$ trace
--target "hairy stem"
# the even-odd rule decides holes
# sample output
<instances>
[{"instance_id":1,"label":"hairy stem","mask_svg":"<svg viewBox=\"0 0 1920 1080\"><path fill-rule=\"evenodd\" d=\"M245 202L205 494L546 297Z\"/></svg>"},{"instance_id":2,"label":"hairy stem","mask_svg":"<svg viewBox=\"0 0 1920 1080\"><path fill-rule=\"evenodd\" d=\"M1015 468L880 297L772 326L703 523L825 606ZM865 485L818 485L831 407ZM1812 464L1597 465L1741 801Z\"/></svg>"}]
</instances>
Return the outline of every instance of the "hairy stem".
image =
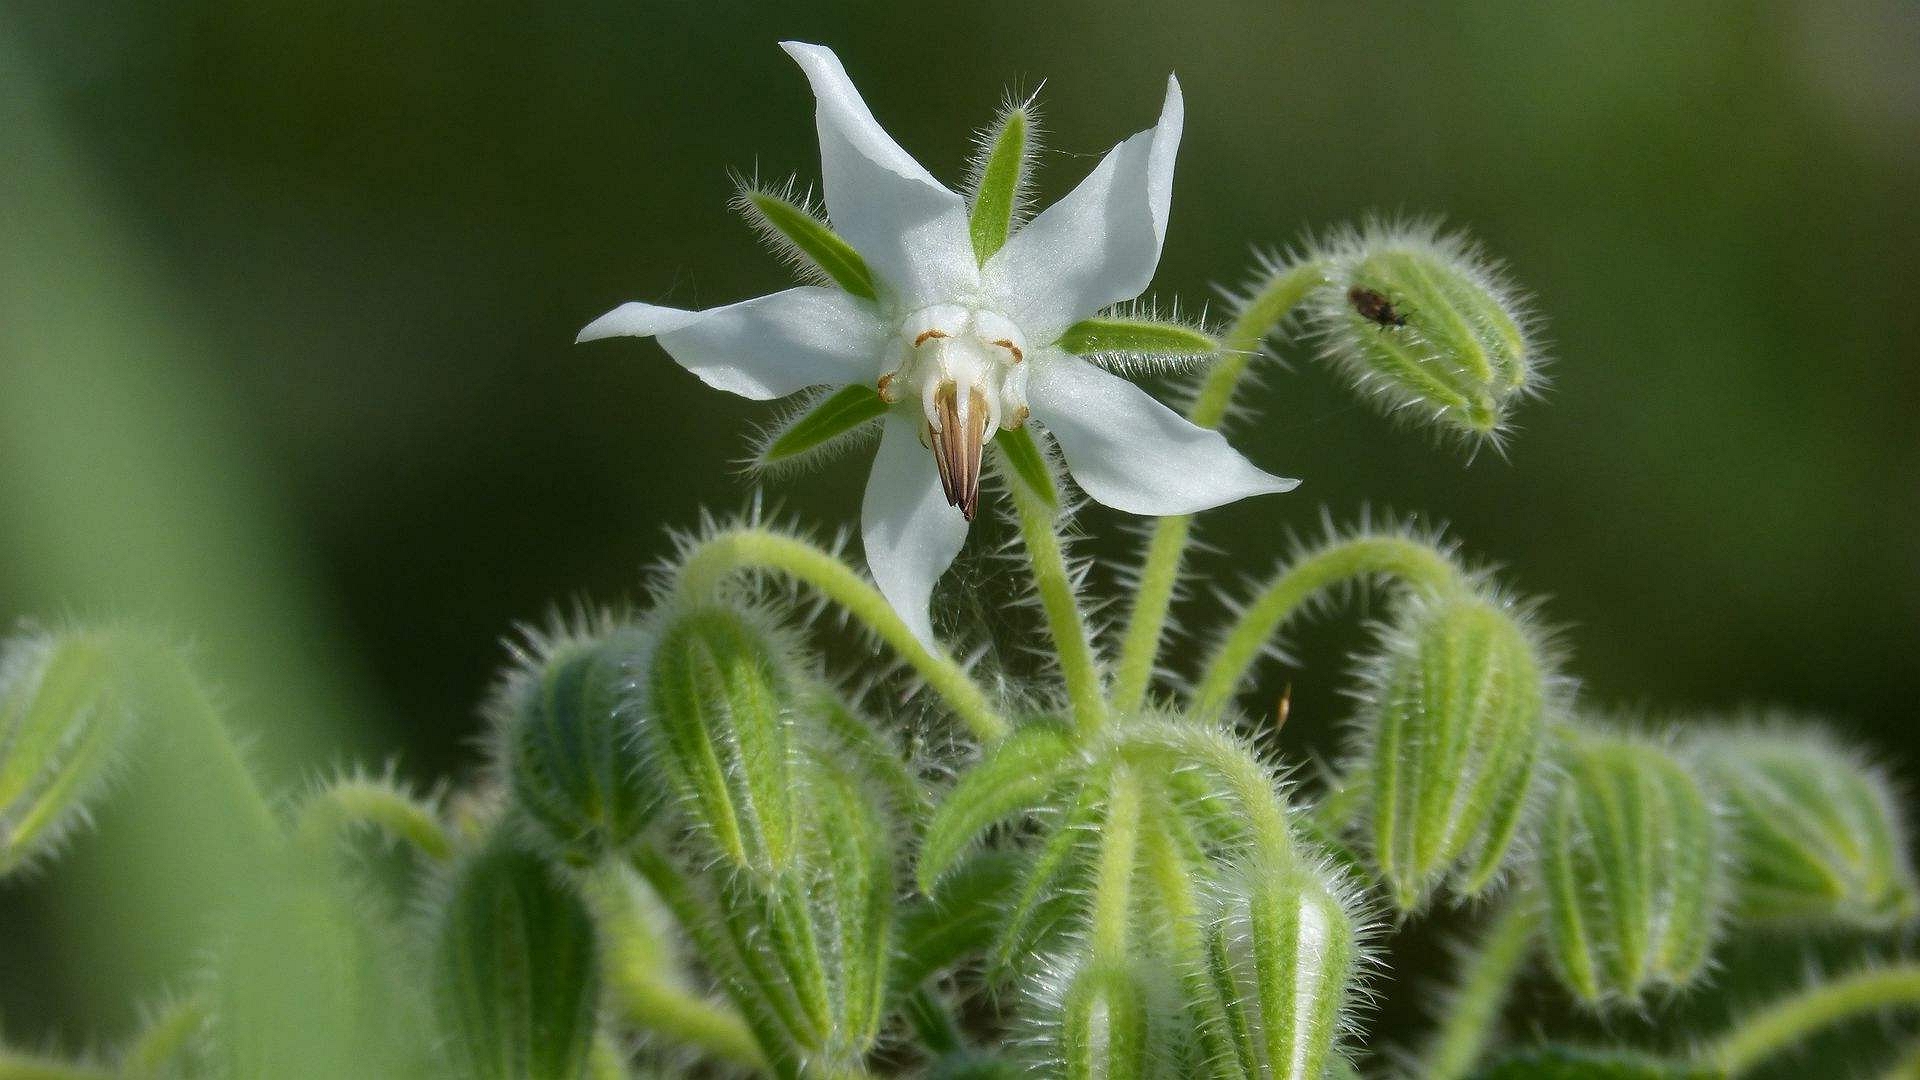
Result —
<instances>
[{"instance_id":1,"label":"hairy stem","mask_svg":"<svg viewBox=\"0 0 1920 1080\"><path fill-rule=\"evenodd\" d=\"M1124 713L1139 709L1151 682L1192 527L1191 515L1158 518L1152 532L1121 649L1114 691L1114 708ZM1216 428L1225 418L1244 373L1267 336L1280 326L1302 299L1326 279L1322 265L1311 262L1288 268L1275 275L1242 309L1222 342L1222 355L1208 373L1190 409L1188 418L1201 427Z\"/></svg>"},{"instance_id":2,"label":"hairy stem","mask_svg":"<svg viewBox=\"0 0 1920 1080\"><path fill-rule=\"evenodd\" d=\"M1398 536L1363 536L1336 542L1311 554L1283 570L1254 598L1215 646L1193 693L1192 714L1203 721L1217 720L1227 710L1243 678L1275 632L1311 598L1326 589L1374 575L1388 575L1412 587L1438 592L1457 586L1461 575L1448 558L1428 544Z\"/></svg>"},{"instance_id":3,"label":"hairy stem","mask_svg":"<svg viewBox=\"0 0 1920 1080\"><path fill-rule=\"evenodd\" d=\"M1903 965L1864 970L1825 984L1814 986L1743 1019L1707 1048L1705 1060L1732 1078L1744 1075L1769 1056L1834 1023L1894 1007L1920 1007L1920 964Z\"/></svg>"},{"instance_id":4,"label":"hairy stem","mask_svg":"<svg viewBox=\"0 0 1920 1080\"><path fill-rule=\"evenodd\" d=\"M452 853L453 841L432 807L385 782L365 779L343 779L308 798L298 815L297 834L302 845L311 849L321 847L346 828L363 825L376 827L389 836L406 841L427 857L443 861Z\"/></svg>"},{"instance_id":5,"label":"hairy stem","mask_svg":"<svg viewBox=\"0 0 1920 1080\"><path fill-rule=\"evenodd\" d=\"M1296 857L1285 803L1271 772L1255 757L1229 736L1185 723L1145 723L1130 729L1125 746L1131 756L1145 755L1155 766L1198 767L1214 774L1224 782L1245 815L1245 826L1260 856L1275 866L1290 865Z\"/></svg>"},{"instance_id":6,"label":"hairy stem","mask_svg":"<svg viewBox=\"0 0 1920 1080\"><path fill-rule=\"evenodd\" d=\"M706 599L718 591L731 576L754 569L777 571L811 587L878 635L938 694L975 736L986 742L998 741L1010 730L1007 722L994 708L987 695L953 659L919 641L877 589L835 556L811 543L764 529L747 527L728 530L700 542L688 552L680 568L676 586L681 598Z\"/></svg>"},{"instance_id":7,"label":"hairy stem","mask_svg":"<svg viewBox=\"0 0 1920 1080\"><path fill-rule=\"evenodd\" d=\"M1421 1074L1429 1080L1456 1080L1469 1074L1491 1043L1514 981L1525 963L1537 920L1537 908L1525 894L1510 897L1466 960L1459 984L1445 1004L1445 1012L1424 1055L1425 1069Z\"/></svg>"},{"instance_id":8,"label":"hairy stem","mask_svg":"<svg viewBox=\"0 0 1920 1080\"><path fill-rule=\"evenodd\" d=\"M1136 864L1141 830L1141 781L1132 768L1121 766L1113 771L1094 884L1091 942L1093 957L1103 961L1122 961L1126 955L1132 906L1131 886Z\"/></svg>"},{"instance_id":9,"label":"hairy stem","mask_svg":"<svg viewBox=\"0 0 1920 1080\"><path fill-rule=\"evenodd\" d=\"M1078 730L1085 737L1095 733L1106 723L1107 707L1099 664L1094 654L1056 527L1054 514L1040 499L1018 483L1010 484L1019 517L1020 530L1049 631L1053 639Z\"/></svg>"}]
</instances>

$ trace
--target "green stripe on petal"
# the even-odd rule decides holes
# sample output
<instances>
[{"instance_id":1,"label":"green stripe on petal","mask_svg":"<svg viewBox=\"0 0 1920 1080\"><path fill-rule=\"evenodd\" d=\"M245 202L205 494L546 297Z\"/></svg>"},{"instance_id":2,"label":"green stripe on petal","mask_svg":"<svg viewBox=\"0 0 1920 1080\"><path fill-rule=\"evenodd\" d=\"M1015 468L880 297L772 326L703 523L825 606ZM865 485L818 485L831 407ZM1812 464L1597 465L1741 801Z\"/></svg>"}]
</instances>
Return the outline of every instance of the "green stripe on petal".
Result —
<instances>
[{"instance_id":1,"label":"green stripe on petal","mask_svg":"<svg viewBox=\"0 0 1920 1080\"><path fill-rule=\"evenodd\" d=\"M1033 119L1027 108L1023 105L1007 108L983 144L984 154L977 164L978 178L969 219L970 236L977 261L983 265L1005 244L1020 203L1028 172L1028 161L1032 147Z\"/></svg>"},{"instance_id":2,"label":"green stripe on petal","mask_svg":"<svg viewBox=\"0 0 1920 1080\"><path fill-rule=\"evenodd\" d=\"M1219 351L1219 343L1209 335L1186 325L1152 320L1111 317L1097 317L1075 323L1064 332L1057 343L1063 350L1076 355L1127 353L1161 356L1205 356Z\"/></svg>"},{"instance_id":3,"label":"green stripe on petal","mask_svg":"<svg viewBox=\"0 0 1920 1080\"><path fill-rule=\"evenodd\" d=\"M850 385L824 398L772 438L760 452L755 462L757 467L764 468L789 464L863 425L882 416L888 407L873 387L862 385Z\"/></svg>"},{"instance_id":4,"label":"green stripe on petal","mask_svg":"<svg viewBox=\"0 0 1920 1080\"><path fill-rule=\"evenodd\" d=\"M735 201L736 207L766 240L803 269L816 270L847 293L870 300L876 299L877 293L872 275L863 257L812 210L784 194L743 185Z\"/></svg>"}]
</instances>

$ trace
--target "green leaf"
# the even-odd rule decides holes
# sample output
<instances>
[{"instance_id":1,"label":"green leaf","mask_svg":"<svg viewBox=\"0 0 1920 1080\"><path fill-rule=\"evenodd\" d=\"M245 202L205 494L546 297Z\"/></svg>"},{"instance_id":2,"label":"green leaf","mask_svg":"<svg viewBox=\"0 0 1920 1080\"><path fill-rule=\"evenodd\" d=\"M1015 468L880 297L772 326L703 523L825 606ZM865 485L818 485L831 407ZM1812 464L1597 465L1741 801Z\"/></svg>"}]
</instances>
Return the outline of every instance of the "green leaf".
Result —
<instances>
[{"instance_id":1,"label":"green leaf","mask_svg":"<svg viewBox=\"0 0 1920 1080\"><path fill-rule=\"evenodd\" d=\"M823 446L858 427L883 415L887 407L874 388L866 385L850 385L821 400L768 442L758 457L757 466L764 468L792 461Z\"/></svg>"},{"instance_id":2,"label":"green leaf","mask_svg":"<svg viewBox=\"0 0 1920 1080\"><path fill-rule=\"evenodd\" d=\"M1028 427L1013 429L1002 429L994 439L994 445L1000 450L1001 460L1017 480L1042 501L1048 510L1058 510L1059 498L1050 469Z\"/></svg>"},{"instance_id":3,"label":"green leaf","mask_svg":"<svg viewBox=\"0 0 1920 1080\"><path fill-rule=\"evenodd\" d=\"M965 774L933 815L924 836L916 876L923 893L933 893L934 886L980 832L1002 818L1036 805L1053 789L1061 777L1078 764L1075 745L1068 735L1052 727L1032 726L1014 733Z\"/></svg>"},{"instance_id":4,"label":"green leaf","mask_svg":"<svg viewBox=\"0 0 1920 1080\"><path fill-rule=\"evenodd\" d=\"M768 241L802 264L816 268L846 292L870 300L876 299L877 294L871 272L857 250L806 207L780 194L744 186L735 201L736 207Z\"/></svg>"},{"instance_id":5,"label":"green leaf","mask_svg":"<svg viewBox=\"0 0 1920 1080\"><path fill-rule=\"evenodd\" d=\"M891 979L895 995L907 995L938 971L988 947L999 930L1008 897L1019 882L1025 861L1014 852L987 850L976 853L941 882L936 896L922 897L901 911Z\"/></svg>"},{"instance_id":6,"label":"green leaf","mask_svg":"<svg viewBox=\"0 0 1920 1080\"><path fill-rule=\"evenodd\" d=\"M1056 344L1065 351L1078 355L1109 353L1131 353L1158 356L1207 356L1219 351L1221 345L1209 335L1186 325L1143 319L1112 317L1097 317L1080 321L1065 330Z\"/></svg>"},{"instance_id":7,"label":"green leaf","mask_svg":"<svg viewBox=\"0 0 1920 1080\"><path fill-rule=\"evenodd\" d=\"M969 221L971 240L978 262L984 265L1006 243L1026 179L1032 132L1032 116L1024 105L1007 108L984 144L986 154L977 165L978 180Z\"/></svg>"}]
</instances>

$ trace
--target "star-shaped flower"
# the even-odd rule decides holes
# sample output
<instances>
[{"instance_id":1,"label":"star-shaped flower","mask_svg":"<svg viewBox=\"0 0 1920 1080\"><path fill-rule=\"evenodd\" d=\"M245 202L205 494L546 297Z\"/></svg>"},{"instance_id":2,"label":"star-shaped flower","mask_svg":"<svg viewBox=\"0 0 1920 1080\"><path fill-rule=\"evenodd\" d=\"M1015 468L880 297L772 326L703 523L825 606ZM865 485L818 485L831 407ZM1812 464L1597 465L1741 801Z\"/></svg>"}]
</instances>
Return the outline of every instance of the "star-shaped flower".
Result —
<instances>
[{"instance_id":1,"label":"star-shaped flower","mask_svg":"<svg viewBox=\"0 0 1920 1080\"><path fill-rule=\"evenodd\" d=\"M862 536L869 569L882 593L923 640L932 641L928 609L933 586L962 548L978 499L983 448L999 434L1036 419L1059 446L1070 475L1094 501L1143 516L1185 514L1297 485L1252 466L1215 431L1192 424L1133 384L1075 353L1118 351L1206 351L1190 344L1155 346L1184 332L1162 324L1088 321L1105 309L1140 296L1151 280L1162 250L1183 113L1181 90L1173 78L1157 125L1116 145L1069 195L1014 230L1022 152L1003 160L990 139L973 205L930 175L880 127L833 52L821 46L789 42L782 47L802 66L815 94L828 225L776 196L765 196L762 220L839 287L815 284L701 312L628 302L589 324L578 337L654 336L675 360L710 385L751 399L774 399L814 386L871 387L876 392L842 405L852 419L883 417L883 432L863 503Z\"/></svg>"}]
</instances>

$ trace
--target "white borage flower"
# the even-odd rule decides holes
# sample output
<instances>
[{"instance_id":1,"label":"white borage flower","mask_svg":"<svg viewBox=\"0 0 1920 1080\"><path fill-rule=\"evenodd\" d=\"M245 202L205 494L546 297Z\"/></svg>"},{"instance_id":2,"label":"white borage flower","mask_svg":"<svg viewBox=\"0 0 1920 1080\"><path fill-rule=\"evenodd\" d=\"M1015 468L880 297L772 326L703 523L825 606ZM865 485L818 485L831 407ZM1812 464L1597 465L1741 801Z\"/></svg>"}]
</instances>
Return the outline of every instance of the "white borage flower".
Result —
<instances>
[{"instance_id":1,"label":"white borage flower","mask_svg":"<svg viewBox=\"0 0 1920 1080\"><path fill-rule=\"evenodd\" d=\"M1133 384L1075 354L1206 355L1217 346L1189 327L1097 314L1144 292L1161 255L1183 113L1179 85L1172 78L1158 124L1116 145L1074 191L1015 231L1031 124L1024 105L1014 105L983 147L972 204L936 180L880 127L830 49L789 41L782 46L802 67L816 95L827 223L782 192L747 190L740 204L836 286L810 285L702 312L627 302L581 330L580 342L616 336L655 337L676 361L715 388L763 401L818 386L846 387L798 421L802 444L822 443L867 420L882 419L883 433L863 504L861 534L876 585L924 641L932 639L928 608L934 583L959 553L976 510L983 448L997 436L1037 419L1059 446L1070 474L1094 501L1144 516L1185 514L1297 485L1252 466L1217 431L1195 426Z\"/></svg>"}]
</instances>

